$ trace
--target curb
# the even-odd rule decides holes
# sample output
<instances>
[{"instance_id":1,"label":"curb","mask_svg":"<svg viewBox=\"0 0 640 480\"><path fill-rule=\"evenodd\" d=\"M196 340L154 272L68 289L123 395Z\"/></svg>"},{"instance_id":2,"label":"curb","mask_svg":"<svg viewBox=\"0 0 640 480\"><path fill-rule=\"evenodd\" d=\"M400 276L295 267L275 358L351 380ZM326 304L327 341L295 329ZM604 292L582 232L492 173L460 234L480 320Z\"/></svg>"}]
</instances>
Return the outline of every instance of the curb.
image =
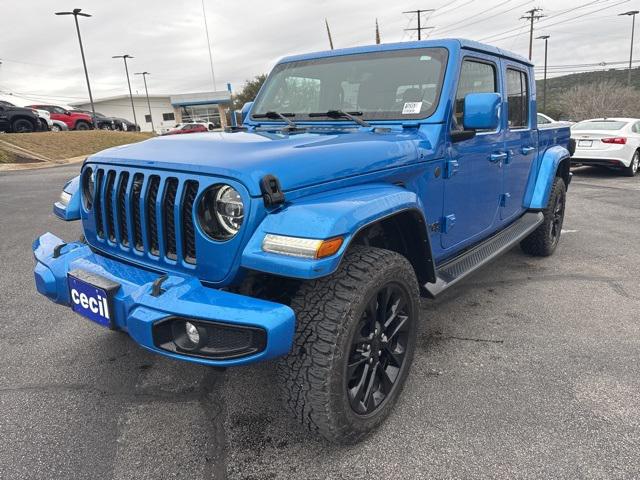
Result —
<instances>
[{"instance_id":1,"label":"curb","mask_svg":"<svg viewBox=\"0 0 640 480\"><path fill-rule=\"evenodd\" d=\"M28 163L12 163L0 164L0 172L11 171L20 171L47 168L70 164L79 163L83 161L87 158L87 154L82 156L74 157L68 159L51 161L40 161Z\"/></svg>"}]
</instances>

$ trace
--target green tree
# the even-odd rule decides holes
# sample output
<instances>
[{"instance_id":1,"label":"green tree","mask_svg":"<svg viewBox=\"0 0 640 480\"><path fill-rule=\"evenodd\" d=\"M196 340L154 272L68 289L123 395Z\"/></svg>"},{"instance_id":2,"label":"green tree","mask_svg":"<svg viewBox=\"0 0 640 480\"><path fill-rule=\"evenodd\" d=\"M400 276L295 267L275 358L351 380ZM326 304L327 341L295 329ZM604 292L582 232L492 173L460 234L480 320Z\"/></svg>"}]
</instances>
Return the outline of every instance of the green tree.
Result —
<instances>
[{"instance_id":1,"label":"green tree","mask_svg":"<svg viewBox=\"0 0 640 480\"><path fill-rule=\"evenodd\" d=\"M254 100L257 94L267 77L266 74L257 75L257 76L250 80L246 80L245 83L240 92L234 95L233 104L234 109L240 110L245 103L249 102Z\"/></svg>"}]
</instances>

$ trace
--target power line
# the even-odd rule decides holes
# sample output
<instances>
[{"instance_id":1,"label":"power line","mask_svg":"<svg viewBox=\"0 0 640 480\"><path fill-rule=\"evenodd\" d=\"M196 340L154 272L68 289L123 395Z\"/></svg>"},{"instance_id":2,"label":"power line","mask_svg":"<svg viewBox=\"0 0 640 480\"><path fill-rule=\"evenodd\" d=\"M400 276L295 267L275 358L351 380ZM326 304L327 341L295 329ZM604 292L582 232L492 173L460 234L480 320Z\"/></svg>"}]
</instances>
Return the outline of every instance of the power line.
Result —
<instances>
[{"instance_id":1,"label":"power line","mask_svg":"<svg viewBox=\"0 0 640 480\"><path fill-rule=\"evenodd\" d=\"M599 9L593 10L569 19L564 20L550 24L545 24L544 27L546 29L550 27L558 25L572 22L578 19L601 11L606 10L630 1L631 0L622 0L622 1ZM512 35L505 36L498 38L493 38L491 42L505 40L518 35L516 34ZM486 40L490 38L497 36L495 35L491 37L486 37L479 40L481 41Z\"/></svg>"},{"instance_id":2,"label":"power line","mask_svg":"<svg viewBox=\"0 0 640 480\"><path fill-rule=\"evenodd\" d=\"M547 22L570 11L572 12L589 6L594 4L604 2L613 1L615 0L592 0L592 1L577 7L570 9L564 10L558 13L548 16L545 20L541 20L537 25L542 26ZM480 41L488 40L497 37L501 37L505 34L521 30L521 27L515 27L496 34L494 34L481 38Z\"/></svg>"},{"instance_id":3,"label":"power line","mask_svg":"<svg viewBox=\"0 0 640 480\"><path fill-rule=\"evenodd\" d=\"M494 20L496 15L501 15L522 7L527 4L533 0L527 0L522 3L503 11L497 13L493 16L487 18L483 18L467 23L460 25L453 29L454 30L461 28L470 26L479 23L490 20ZM438 33L444 33L448 32L452 30L452 26L457 24L461 22L455 22L452 24L446 25L443 30L440 30L439 27L436 27ZM486 13L492 9L490 9L477 13L479 14L473 15L476 17L485 13ZM496 6L503 5L507 3L512 0L508 0L508 1ZM466 21L466 19L462 21Z\"/></svg>"},{"instance_id":4,"label":"power line","mask_svg":"<svg viewBox=\"0 0 640 480\"><path fill-rule=\"evenodd\" d=\"M420 9L412 11L406 11L402 13L407 14L416 14L417 22L417 28L408 28L404 30L411 31L417 31L418 36L418 40L421 40L421 34L422 30L430 30L436 27L421 27L421 17L422 13L433 12L433 9L425 9L423 10Z\"/></svg>"}]
</instances>

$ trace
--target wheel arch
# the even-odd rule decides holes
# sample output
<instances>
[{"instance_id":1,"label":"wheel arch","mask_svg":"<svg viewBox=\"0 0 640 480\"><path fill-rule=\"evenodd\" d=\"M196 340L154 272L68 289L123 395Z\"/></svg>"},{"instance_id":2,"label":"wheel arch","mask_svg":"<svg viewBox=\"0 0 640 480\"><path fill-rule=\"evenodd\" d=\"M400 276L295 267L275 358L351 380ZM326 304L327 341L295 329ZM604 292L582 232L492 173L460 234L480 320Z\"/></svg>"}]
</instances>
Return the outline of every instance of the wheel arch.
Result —
<instances>
[{"instance_id":1,"label":"wheel arch","mask_svg":"<svg viewBox=\"0 0 640 480\"><path fill-rule=\"evenodd\" d=\"M560 145L556 145L546 150L542 156L537 174L529 184L525 195L524 206L530 210L539 211L546 207L554 180L557 176L562 178L567 188L571 180L570 165L571 156L568 149Z\"/></svg>"},{"instance_id":2,"label":"wheel arch","mask_svg":"<svg viewBox=\"0 0 640 480\"><path fill-rule=\"evenodd\" d=\"M349 248L354 245L369 245L392 250L405 255L412 265L421 284L435 280L435 271L424 210L416 194L400 186L385 184L343 188L328 194L313 196L269 213L253 233L242 254L240 263L242 268L286 277L309 280L331 275L338 268ZM271 234L302 238L323 239L342 237L344 241L338 252L332 256L320 259L310 259L265 252L261 248L266 234Z\"/></svg>"}]
</instances>

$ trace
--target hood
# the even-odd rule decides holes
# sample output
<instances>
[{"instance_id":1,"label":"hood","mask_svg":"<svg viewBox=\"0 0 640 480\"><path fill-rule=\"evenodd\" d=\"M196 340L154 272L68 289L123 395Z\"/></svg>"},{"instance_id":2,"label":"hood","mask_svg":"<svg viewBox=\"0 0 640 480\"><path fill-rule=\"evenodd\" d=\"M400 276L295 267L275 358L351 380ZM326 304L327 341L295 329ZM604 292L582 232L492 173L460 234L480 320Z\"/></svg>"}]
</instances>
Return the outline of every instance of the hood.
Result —
<instances>
[{"instance_id":1,"label":"hood","mask_svg":"<svg viewBox=\"0 0 640 480\"><path fill-rule=\"evenodd\" d=\"M88 161L92 162L125 164L143 168L159 168L207 174L236 179L244 184L252 196L260 196L260 179L268 173L277 176L285 192L312 185L406 165L419 160L416 145L419 140L421 148L432 149L430 144L416 129L392 130L379 133L368 130L338 129L326 131L289 134L266 132L236 132L232 133L214 132L156 137L139 143L112 148L91 156Z\"/></svg>"}]
</instances>

